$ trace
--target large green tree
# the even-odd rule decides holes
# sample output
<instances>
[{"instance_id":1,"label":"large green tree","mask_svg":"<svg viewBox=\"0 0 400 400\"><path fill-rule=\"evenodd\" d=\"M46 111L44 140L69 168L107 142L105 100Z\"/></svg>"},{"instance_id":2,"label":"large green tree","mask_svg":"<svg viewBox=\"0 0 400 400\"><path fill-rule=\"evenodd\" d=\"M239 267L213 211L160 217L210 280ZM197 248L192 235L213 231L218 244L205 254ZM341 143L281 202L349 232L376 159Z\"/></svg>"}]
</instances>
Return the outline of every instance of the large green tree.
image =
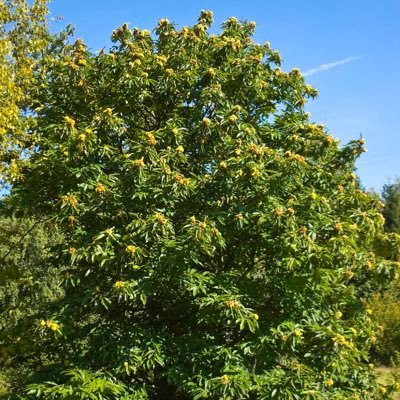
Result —
<instances>
[{"instance_id":1,"label":"large green tree","mask_svg":"<svg viewBox=\"0 0 400 400\"><path fill-rule=\"evenodd\" d=\"M29 331L36 346L36 370L46 369L53 383L35 382L27 395L53 399L350 399L387 398L387 389L377 385L369 359L369 348L376 335L365 302L370 291L392 278L397 264L386 257L399 251L399 236L385 236L379 202L355 186L354 162L364 149L362 140L356 140L342 147L303 110L307 100L317 94L297 69L283 73L278 52L251 40L256 24L231 18L223 24L221 34L209 34L212 12L202 12L196 25L178 30L167 20L161 20L153 33L123 25L112 34L115 44L109 52L91 53L82 40L61 45L45 59L40 95L32 129L37 142L25 168L21 168L8 203L11 208L49 216L60 225L65 237L57 267L64 270L65 295L48 314L37 320Z\"/></svg>"}]
</instances>

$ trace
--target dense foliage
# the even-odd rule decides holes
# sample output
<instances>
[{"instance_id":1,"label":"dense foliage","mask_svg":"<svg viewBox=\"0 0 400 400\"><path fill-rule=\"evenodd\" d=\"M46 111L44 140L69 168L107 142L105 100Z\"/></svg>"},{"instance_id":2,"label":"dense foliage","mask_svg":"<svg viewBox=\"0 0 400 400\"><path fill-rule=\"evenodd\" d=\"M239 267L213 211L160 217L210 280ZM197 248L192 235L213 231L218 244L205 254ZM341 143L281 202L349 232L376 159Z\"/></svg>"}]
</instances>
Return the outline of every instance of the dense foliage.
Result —
<instances>
[{"instance_id":1,"label":"dense foliage","mask_svg":"<svg viewBox=\"0 0 400 400\"><path fill-rule=\"evenodd\" d=\"M36 346L31 368L48 373L45 379L33 374L27 395L51 399L350 399L386 398L390 392L376 383L368 351L376 336L366 303L370 292L393 277L397 263L387 259L399 251L399 237L384 235L379 201L356 187L353 162L364 149L362 139L342 147L303 110L307 100L318 92L305 82L299 70L282 72L280 55L267 44L259 45L251 40L256 24L229 18L218 35L208 34L213 14L203 11L196 25L178 30L168 20L160 20L154 34L124 25L113 33L114 46L107 52L92 54L80 39L73 44L57 42L42 61L30 127L36 144L16 176L7 207L52 218L64 233L63 247L54 263L62 271L65 295L24 332Z\"/></svg>"},{"instance_id":2,"label":"dense foliage","mask_svg":"<svg viewBox=\"0 0 400 400\"><path fill-rule=\"evenodd\" d=\"M25 219L1 218L0 223L0 335L0 364L10 384L19 387L25 382L25 375L30 373L29 368L31 359L36 366L37 359L36 355L39 350L35 347L37 342L30 332L36 320L50 312L52 304L63 296L61 273L54 259L52 251L61 241L61 237L54 225L43 222Z\"/></svg>"}]
</instances>

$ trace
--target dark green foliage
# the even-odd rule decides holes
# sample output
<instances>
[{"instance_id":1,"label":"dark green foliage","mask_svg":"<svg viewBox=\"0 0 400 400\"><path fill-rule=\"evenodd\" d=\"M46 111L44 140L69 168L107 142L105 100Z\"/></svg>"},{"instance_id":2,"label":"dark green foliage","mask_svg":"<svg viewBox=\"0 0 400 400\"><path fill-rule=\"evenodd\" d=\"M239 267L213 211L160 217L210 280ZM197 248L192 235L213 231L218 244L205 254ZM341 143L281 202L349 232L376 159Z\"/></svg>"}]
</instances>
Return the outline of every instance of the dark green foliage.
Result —
<instances>
[{"instance_id":1,"label":"dark green foliage","mask_svg":"<svg viewBox=\"0 0 400 400\"><path fill-rule=\"evenodd\" d=\"M61 284L60 268L55 266L55 261L52 251L61 241L61 235L54 225L29 219L1 217L0 222L0 363L0 367L7 367L8 377L11 383L16 386L24 383L25 376L20 375L21 371L27 372L24 366L28 365L33 358L37 362L37 351L36 342L30 332L35 321L50 312L52 303L62 298L63 291Z\"/></svg>"},{"instance_id":2,"label":"dark green foliage","mask_svg":"<svg viewBox=\"0 0 400 400\"><path fill-rule=\"evenodd\" d=\"M389 232L393 232L400 233L400 181L399 179L394 183L389 183L383 186L382 195L385 205L383 210L383 214L385 218L385 229Z\"/></svg>"}]
</instances>

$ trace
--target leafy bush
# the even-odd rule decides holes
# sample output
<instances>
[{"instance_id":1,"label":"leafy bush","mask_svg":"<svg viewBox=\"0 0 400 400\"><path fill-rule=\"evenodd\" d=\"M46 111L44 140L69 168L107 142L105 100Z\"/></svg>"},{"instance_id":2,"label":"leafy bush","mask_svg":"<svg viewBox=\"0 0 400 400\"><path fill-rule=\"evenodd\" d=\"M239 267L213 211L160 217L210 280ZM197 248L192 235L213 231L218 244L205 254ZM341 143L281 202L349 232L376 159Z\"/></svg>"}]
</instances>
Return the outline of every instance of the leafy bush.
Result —
<instances>
[{"instance_id":1,"label":"leafy bush","mask_svg":"<svg viewBox=\"0 0 400 400\"><path fill-rule=\"evenodd\" d=\"M14 184L8 206L50 216L59 224L65 237L56 265L65 272L65 297L25 332L35 344L36 372L28 396L59 399L302 399L388 398L387 389L378 386L369 363L369 349L376 336L366 305L370 293L393 277L396 264L385 259L400 247L398 237L384 235L379 202L356 187L353 163L364 149L362 139L340 147L321 125L315 124L304 110L305 102L317 94L297 69L283 73L278 52L251 40L256 24L231 18L223 24L221 34L209 35L212 13L203 11L196 25L178 30L168 20L160 20L154 34L124 25L113 33L114 45L108 53L92 54L81 40L52 47L42 63L34 115L29 122L36 141L24 166L13 176Z\"/></svg>"},{"instance_id":2,"label":"leafy bush","mask_svg":"<svg viewBox=\"0 0 400 400\"><path fill-rule=\"evenodd\" d=\"M394 357L396 359L396 353L400 353L400 282L398 279L395 284L388 290L383 293L378 293L374 295L371 301L371 308L373 311L373 318L379 326L379 333L377 342L374 348L374 353L380 362L389 365Z\"/></svg>"}]
</instances>

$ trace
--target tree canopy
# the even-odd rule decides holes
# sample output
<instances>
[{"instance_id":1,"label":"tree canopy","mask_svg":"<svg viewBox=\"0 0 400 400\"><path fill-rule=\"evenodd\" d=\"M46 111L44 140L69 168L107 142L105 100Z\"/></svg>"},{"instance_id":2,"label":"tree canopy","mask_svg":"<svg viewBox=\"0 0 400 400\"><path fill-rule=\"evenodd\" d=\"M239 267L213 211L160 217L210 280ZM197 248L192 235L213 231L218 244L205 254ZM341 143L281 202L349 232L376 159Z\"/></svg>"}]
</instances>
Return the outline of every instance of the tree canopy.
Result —
<instances>
[{"instance_id":1,"label":"tree canopy","mask_svg":"<svg viewBox=\"0 0 400 400\"><path fill-rule=\"evenodd\" d=\"M34 104L34 81L37 76L38 63L43 56L51 37L48 30L47 19L47 0L34 0L31 5L25 0L1 0L0 5L0 184L7 188L19 174L21 166L25 164L23 159L35 143L29 125L29 116Z\"/></svg>"},{"instance_id":2,"label":"tree canopy","mask_svg":"<svg viewBox=\"0 0 400 400\"><path fill-rule=\"evenodd\" d=\"M194 26L179 29L167 20L160 20L153 33L124 25L112 33L113 46L108 52L92 53L80 38L73 43L60 40L43 57L29 126L36 142L14 179L11 195L4 203L8 208L33 215L44 215L58 224L64 236L62 247L55 248L55 265L62 271L64 294L42 317L37 319L29 332L37 349L30 361L33 370L46 371L46 376L31 373L27 378L28 395L51 399L312 399L387 398L390 390L377 385L368 351L376 336L366 303L371 290L393 278L398 263L387 258L399 253L399 235L384 235L380 202L356 187L353 163L364 150L364 140L355 140L342 147L323 126L313 122L304 107L308 99L316 97L317 91L305 82L300 70L282 71L280 54L268 44L253 43L255 23L229 18L219 34L209 34L213 13L204 10Z\"/></svg>"}]
</instances>

